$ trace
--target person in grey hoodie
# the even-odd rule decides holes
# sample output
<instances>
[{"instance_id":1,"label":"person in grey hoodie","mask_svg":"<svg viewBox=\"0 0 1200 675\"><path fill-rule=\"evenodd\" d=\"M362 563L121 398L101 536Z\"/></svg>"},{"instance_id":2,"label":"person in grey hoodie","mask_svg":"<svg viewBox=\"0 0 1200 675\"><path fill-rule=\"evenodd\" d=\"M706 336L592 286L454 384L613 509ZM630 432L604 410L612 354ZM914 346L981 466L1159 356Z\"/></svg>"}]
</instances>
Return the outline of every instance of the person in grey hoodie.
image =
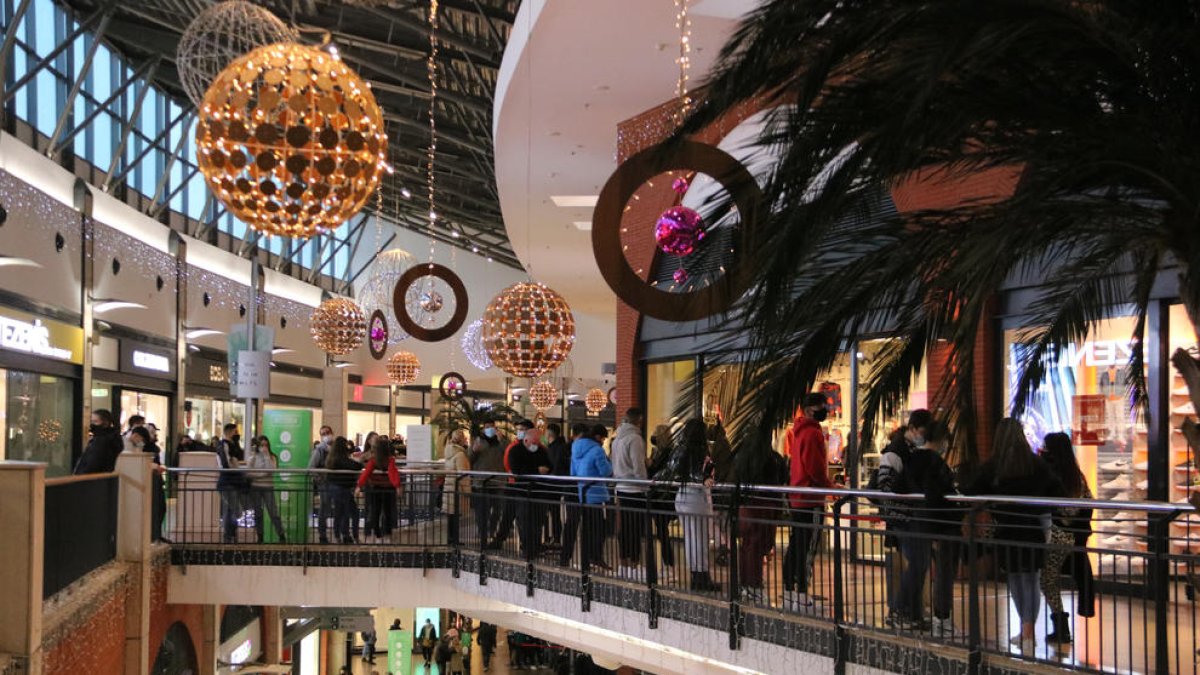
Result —
<instances>
[{"instance_id":1,"label":"person in grey hoodie","mask_svg":"<svg viewBox=\"0 0 1200 675\"><path fill-rule=\"evenodd\" d=\"M640 482L617 482L616 487L620 515L619 548L621 568L618 573L632 575L634 567L639 564L647 535L647 484ZM611 445L612 466L614 478L644 481L648 478L647 455L646 445L640 430L644 416L639 408L629 408L626 413L622 423L617 429Z\"/></svg>"}]
</instances>

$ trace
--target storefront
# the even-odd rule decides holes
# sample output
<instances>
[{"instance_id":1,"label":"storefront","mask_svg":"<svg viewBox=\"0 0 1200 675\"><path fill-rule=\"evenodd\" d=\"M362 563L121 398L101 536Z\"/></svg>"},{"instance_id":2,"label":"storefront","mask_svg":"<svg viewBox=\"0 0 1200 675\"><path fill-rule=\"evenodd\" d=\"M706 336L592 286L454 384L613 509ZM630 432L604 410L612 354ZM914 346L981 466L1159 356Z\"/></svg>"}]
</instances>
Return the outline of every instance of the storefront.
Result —
<instances>
[{"instance_id":1,"label":"storefront","mask_svg":"<svg viewBox=\"0 0 1200 675\"><path fill-rule=\"evenodd\" d=\"M159 444L166 449L176 441L174 432L175 428L172 412L177 373L175 351L163 341L122 337L117 342L116 364L112 363L111 349L105 349L106 344L97 349L91 396L93 409L103 408L112 411L120 427L125 428L130 417L139 415L159 429ZM111 339L105 338L103 343L111 343Z\"/></svg>"},{"instance_id":2,"label":"storefront","mask_svg":"<svg viewBox=\"0 0 1200 675\"><path fill-rule=\"evenodd\" d=\"M228 363L222 357L192 352L187 357L186 389L187 395L184 404L184 418L182 426L185 432L194 439L209 445L220 438L222 427L227 423L237 424L239 428L244 428L245 414L245 402L234 400L230 392Z\"/></svg>"},{"instance_id":3,"label":"storefront","mask_svg":"<svg viewBox=\"0 0 1200 675\"><path fill-rule=\"evenodd\" d=\"M39 318L31 314L7 308L0 308L0 402L0 460L14 460L46 462L48 476L69 475L82 444L81 430L77 422L81 415L79 391L83 350L83 334L80 328L63 322Z\"/></svg>"}]
</instances>

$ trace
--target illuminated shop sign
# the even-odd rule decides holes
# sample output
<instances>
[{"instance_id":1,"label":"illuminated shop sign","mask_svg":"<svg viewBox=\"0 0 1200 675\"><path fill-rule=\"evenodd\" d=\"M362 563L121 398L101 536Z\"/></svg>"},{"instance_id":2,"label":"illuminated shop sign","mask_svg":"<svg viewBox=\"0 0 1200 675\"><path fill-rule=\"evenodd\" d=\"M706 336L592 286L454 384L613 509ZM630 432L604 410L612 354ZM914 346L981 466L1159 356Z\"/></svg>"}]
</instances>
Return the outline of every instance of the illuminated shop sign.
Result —
<instances>
[{"instance_id":1,"label":"illuminated shop sign","mask_svg":"<svg viewBox=\"0 0 1200 675\"><path fill-rule=\"evenodd\" d=\"M175 355L173 351L167 348L148 344L130 339L122 339L120 349L122 370L128 372L134 372L139 374L169 377L175 375L176 367L174 360Z\"/></svg>"},{"instance_id":2,"label":"illuminated shop sign","mask_svg":"<svg viewBox=\"0 0 1200 675\"><path fill-rule=\"evenodd\" d=\"M1066 351L1067 362L1076 368L1081 366L1096 367L1123 366L1128 364L1132 356L1133 342L1129 340L1099 340L1086 342L1080 346L1070 345Z\"/></svg>"},{"instance_id":3,"label":"illuminated shop sign","mask_svg":"<svg viewBox=\"0 0 1200 675\"><path fill-rule=\"evenodd\" d=\"M13 317L0 315L0 348L66 361L75 361L75 351L53 340L50 328L39 319L24 321Z\"/></svg>"},{"instance_id":4,"label":"illuminated shop sign","mask_svg":"<svg viewBox=\"0 0 1200 675\"><path fill-rule=\"evenodd\" d=\"M154 354L134 349L132 352L132 362L134 367L159 372L166 373L170 373L170 359L165 356Z\"/></svg>"}]
</instances>

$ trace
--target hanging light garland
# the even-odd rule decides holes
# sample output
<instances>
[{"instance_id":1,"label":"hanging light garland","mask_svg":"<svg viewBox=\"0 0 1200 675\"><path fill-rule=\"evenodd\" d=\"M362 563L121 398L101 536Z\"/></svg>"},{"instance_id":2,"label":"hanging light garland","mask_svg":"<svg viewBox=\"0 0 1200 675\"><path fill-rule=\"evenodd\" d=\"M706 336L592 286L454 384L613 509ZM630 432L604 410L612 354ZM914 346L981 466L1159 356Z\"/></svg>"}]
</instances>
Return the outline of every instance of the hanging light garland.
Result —
<instances>
[{"instance_id":1,"label":"hanging light garland","mask_svg":"<svg viewBox=\"0 0 1200 675\"><path fill-rule=\"evenodd\" d=\"M541 412L554 406L558 400L558 390L553 383L547 380L542 380L532 384L529 391L530 403Z\"/></svg>"},{"instance_id":2,"label":"hanging light garland","mask_svg":"<svg viewBox=\"0 0 1200 675\"><path fill-rule=\"evenodd\" d=\"M689 9L689 0L675 0L676 14L676 27L679 31L679 50L676 64L680 67L677 82L677 95L679 102L679 107L676 117L676 124L682 123L690 111L692 104L688 86L689 79L691 44L691 21L688 15Z\"/></svg>"},{"instance_id":3,"label":"hanging light garland","mask_svg":"<svg viewBox=\"0 0 1200 675\"><path fill-rule=\"evenodd\" d=\"M516 377L537 377L555 369L569 356L575 340L575 321L569 306L560 295L543 284L532 282L520 282L505 289L490 302L484 313L481 339L491 361L502 370Z\"/></svg>"},{"instance_id":4,"label":"hanging light garland","mask_svg":"<svg viewBox=\"0 0 1200 675\"><path fill-rule=\"evenodd\" d=\"M280 43L258 48L233 62L215 79L200 105L196 136L198 165L214 195L238 218L260 233L306 239L318 233L332 231L359 212L379 183L380 174L387 170L387 142L381 112L369 87L334 54L294 43Z\"/></svg>"},{"instance_id":5,"label":"hanging light garland","mask_svg":"<svg viewBox=\"0 0 1200 675\"><path fill-rule=\"evenodd\" d=\"M482 342L482 335L483 319L477 319L469 324L460 338L460 345L464 355L471 364L478 369L485 371L492 368L493 364Z\"/></svg>"},{"instance_id":6,"label":"hanging light garland","mask_svg":"<svg viewBox=\"0 0 1200 675\"><path fill-rule=\"evenodd\" d=\"M415 382L420 373L421 367L419 359L416 355L408 351L399 351L392 355L387 362L386 368L390 381L394 384L403 386Z\"/></svg>"},{"instance_id":7,"label":"hanging light garland","mask_svg":"<svg viewBox=\"0 0 1200 675\"><path fill-rule=\"evenodd\" d=\"M587 393L585 399L585 406L589 414L594 416L597 415L607 407L609 402L608 395L603 389L597 388L592 388Z\"/></svg>"},{"instance_id":8,"label":"hanging light garland","mask_svg":"<svg viewBox=\"0 0 1200 675\"><path fill-rule=\"evenodd\" d=\"M310 331L314 341L319 348L332 355L338 356L348 354L361 345L366 337L367 331L366 318L362 310L355 302L345 298L332 298L325 301L311 313L310 322Z\"/></svg>"}]
</instances>

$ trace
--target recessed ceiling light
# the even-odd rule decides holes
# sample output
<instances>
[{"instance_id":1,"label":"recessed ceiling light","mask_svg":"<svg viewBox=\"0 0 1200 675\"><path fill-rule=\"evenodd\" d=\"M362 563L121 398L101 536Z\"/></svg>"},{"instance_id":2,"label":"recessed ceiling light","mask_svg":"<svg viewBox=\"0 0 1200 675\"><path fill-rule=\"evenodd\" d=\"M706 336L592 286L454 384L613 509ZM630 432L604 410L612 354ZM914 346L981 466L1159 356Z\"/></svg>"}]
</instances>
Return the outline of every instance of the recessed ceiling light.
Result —
<instances>
[{"instance_id":1,"label":"recessed ceiling light","mask_svg":"<svg viewBox=\"0 0 1200 675\"><path fill-rule=\"evenodd\" d=\"M0 255L0 267L31 267L42 268L41 264L28 258L19 257L4 255Z\"/></svg>"},{"instance_id":2,"label":"recessed ceiling light","mask_svg":"<svg viewBox=\"0 0 1200 675\"><path fill-rule=\"evenodd\" d=\"M578 229L582 231L588 231L592 230L592 221L573 221L573 225Z\"/></svg>"},{"instance_id":3,"label":"recessed ceiling light","mask_svg":"<svg viewBox=\"0 0 1200 675\"><path fill-rule=\"evenodd\" d=\"M272 349L272 354L275 355L287 353L293 353L294 350L287 348L277 347Z\"/></svg>"},{"instance_id":4,"label":"recessed ceiling light","mask_svg":"<svg viewBox=\"0 0 1200 675\"><path fill-rule=\"evenodd\" d=\"M93 308L93 313L98 314L120 309L146 309L145 305L139 303L126 301L114 300L97 301Z\"/></svg>"},{"instance_id":5,"label":"recessed ceiling light","mask_svg":"<svg viewBox=\"0 0 1200 675\"><path fill-rule=\"evenodd\" d=\"M197 339L202 337L223 334L223 331L209 328L195 328L187 331L186 338L190 340Z\"/></svg>"},{"instance_id":6,"label":"recessed ceiling light","mask_svg":"<svg viewBox=\"0 0 1200 675\"><path fill-rule=\"evenodd\" d=\"M550 197L557 207L594 207L598 201L598 195L556 195Z\"/></svg>"},{"instance_id":7,"label":"recessed ceiling light","mask_svg":"<svg viewBox=\"0 0 1200 675\"><path fill-rule=\"evenodd\" d=\"M345 368L354 365L352 362L337 362L332 365L336 368Z\"/></svg>"}]
</instances>

